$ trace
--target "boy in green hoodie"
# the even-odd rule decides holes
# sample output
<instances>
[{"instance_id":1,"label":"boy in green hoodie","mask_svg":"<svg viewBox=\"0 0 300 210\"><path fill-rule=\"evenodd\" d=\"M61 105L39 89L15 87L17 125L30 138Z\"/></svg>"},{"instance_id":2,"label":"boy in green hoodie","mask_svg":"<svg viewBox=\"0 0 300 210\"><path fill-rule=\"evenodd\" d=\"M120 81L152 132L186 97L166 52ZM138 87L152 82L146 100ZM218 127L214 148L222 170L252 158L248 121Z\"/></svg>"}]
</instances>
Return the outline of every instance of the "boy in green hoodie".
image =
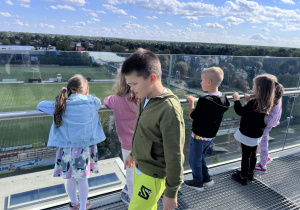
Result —
<instances>
[{"instance_id":1,"label":"boy in green hoodie","mask_svg":"<svg viewBox=\"0 0 300 210\"><path fill-rule=\"evenodd\" d=\"M152 209L157 209L157 202L164 191L163 204L165 209L173 209L177 207L177 194L183 179L183 166L184 158L183 151L185 136L183 113L179 100L170 90L163 87L161 80L161 65L157 56L150 51L146 50L140 48L124 61L122 71L125 76L127 82L131 89L141 101L138 107L137 114L137 121L132 139L132 153L125 159L125 168L135 165L134 174L134 185L133 194L129 206L129 210Z\"/></svg>"}]
</instances>

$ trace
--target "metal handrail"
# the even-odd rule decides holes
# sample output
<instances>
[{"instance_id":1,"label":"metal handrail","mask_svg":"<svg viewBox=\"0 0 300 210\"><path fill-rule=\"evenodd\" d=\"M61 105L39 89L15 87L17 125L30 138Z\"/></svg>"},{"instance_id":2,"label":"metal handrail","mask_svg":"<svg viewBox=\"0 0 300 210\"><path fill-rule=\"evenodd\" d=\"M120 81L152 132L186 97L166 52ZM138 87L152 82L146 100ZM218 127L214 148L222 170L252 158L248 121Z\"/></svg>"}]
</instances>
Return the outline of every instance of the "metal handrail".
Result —
<instances>
[{"instance_id":1,"label":"metal handrail","mask_svg":"<svg viewBox=\"0 0 300 210\"><path fill-rule=\"evenodd\" d=\"M38 110L28 110L26 111L22 111L4 112L0 112L0 120L8 120L26 118L32 118L37 117L52 116L48 114ZM297 91L286 91L284 92L284 96L294 96L292 97L299 96L300 94L300 90L295 90ZM99 112L107 111L111 111L111 109L110 109L104 105L101 105L101 107L99 110ZM184 104L188 103L186 99L180 99L180 103L183 104ZM233 100L233 97L231 96L227 96L227 97L229 100ZM245 98L244 97L244 95L240 95L241 99ZM198 101L198 97L197 99L194 101Z\"/></svg>"}]
</instances>

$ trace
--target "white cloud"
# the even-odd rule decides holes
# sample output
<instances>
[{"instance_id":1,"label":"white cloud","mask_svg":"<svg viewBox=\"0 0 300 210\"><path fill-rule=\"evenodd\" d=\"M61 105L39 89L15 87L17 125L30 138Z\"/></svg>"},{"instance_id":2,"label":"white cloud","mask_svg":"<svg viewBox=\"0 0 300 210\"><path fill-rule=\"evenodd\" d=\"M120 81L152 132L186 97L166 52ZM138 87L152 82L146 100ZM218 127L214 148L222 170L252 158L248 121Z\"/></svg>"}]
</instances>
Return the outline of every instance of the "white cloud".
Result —
<instances>
[{"instance_id":1,"label":"white cloud","mask_svg":"<svg viewBox=\"0 0 300 210\"><path fill-rule=\"evenodd\" d=\"M295 2L291 0L282 0L280 1L286 4L295 4Z\"/></svg>"},{"instance_id":2,"label":"white cloud","mask_svg":"<svg viewBox=\"0 0 300 210\"><path fill-rule=\"evenodd\" d=\"M270 30L264 27L263 27L261 28L260 29L260 30L266 32L270 32Z\"/></svg>"},{"instance_id":3,"label":"white cloud","mask_svg":"<svg viewBox=\"0 0 300 210\"><path fill-rule=\"evenodd\" d=\"M78 6L82 6L87 3L86 2L85 0L45 0L43 1L54 2L69 4L73 4Z\"/></svg>"},{"instance_id":4,"label":"white cloud","mask_svg":"<svg viewBox=\"0 0 300 210\"><path fill-rule=\"evenodd\" d=\"M190 26L195 27L201 27L201 25L194 23L190 23Z\"/></svg>"},{"instance_id":5,"label":"white cloud","mask_svg":"<svg viewBox=\"0 0 300 210\"><path fill-rule=\"evenodd\" d=\"M104 28L100 28L106 32L110 32L112 30L106 27L102 27Z\"/></svg>"},{"instance_id":6,"label":"white cloud","mask_svg":"<svg viewBox=\"0 0 300 210\"><path fill-rule=\"evenodd\" d=\"M16 21L17 25L23 26L24 24L20 21L18 20Z\"/></svg>"},{"instance_id":7,"label":"white cloud","mask_svg":"<svg viewBox=\"0 0 300 210\"><path fill-rule=\"evenodd\" d=\"M40 23L41 28L42 27L55 28L54 25L44 24L45 23Z\"/></svg>"},{"instance_id":8,"label":"white cloud","mask_svg":"<svg viewBox=\"0 0 300 210\"><path fill-rule=\"evenodd\" d=\"M169 22L165 22L167 25L172 26L173 26L173 24Z\"/></svg>"},{"instance_id":9,"label":"white cloud","mask_svg":"<svg viewBox=\"0 0 300 210\"><path fill-rule=\"evenodd\" d=\"M18 0L19 2L30 3L32 1L30 0Z\"/></svg>"},{"instance_id":10,"label":"white cloud","mask_svg":"<svg viewBox=\"0 0 300 210\"><path fill-rule=\"evenodd\" d=\"M99 16L95 13L92 12L90 13L89 14L94 17L98 17Z\"/></svg>"},{"instance_id":11,"label":"white cloud","mask_svg":"<svg viewBox=\"0 0 300 210\"><path fill-rule=\"evenodd\" d=\"M61 22L66 22L66 20L61 20Z\"/></svg>"},{"instance_id":12,"label":"white cloud","mask_svg":"<svg viewBox=\"0 0 300 210\"><path fill-rule=\"evenodd\" d=\"M90 19L96 22L100 22L100 19L94 18Z\"/></svg>"},{"instance_id":13,"label":"white cloud","mask_svg":"<svg viewBox=\"0 0 300 210\"><path fill-rule=\"evenodd\" d=\"M5 0L6 4L11 5L13 5L13 2L10 0L6 0L6 2Z\"/></svg>"},{"instance_id":14,"label":"white cloud","mask_svg":"<svg viewBox=\"0 0 300 210\"><path fill-rule=\"evenodd\" d=\"M28 4L21 4L19 5L25 8L30 8L30 5Z\"/></svg>"},{"instance_id":15,"label":"white cloud","mask_svg":"<svg viewBox=\"0 0 300 210\"><path fill-rule=\"evenodd\" d=\"M65 5L58 5L56 6L50 6L50 8L57 10L55 9L59 9L68 10L75 11L75 8L71 6Z\"/></svg>"},{"instance_id":16,"label":"white cloud","mask_svg":"<svg viewBox=\"0 0 300 210\"><path fill-rule=\"evenodd\" d=\"M96 12L100 14L107 14L105 11L101 11L97 10Z\"/></svg>"},{"instance_id":17,"label":"white cloud","mask_svg":"<svg viewBox=\"0 0 300 210\"><path fill-rule=\"evenodd\" d=\"M227 25L231 26L232 25L238 25L244 22L244 20L243 19L231 16L229 17L227 17L223 19L223 20L227 22Z\"/></svg>"},{"instance_id":18,"label":"white cloud","mask_svg":"<svg viewBox=\"0 0 300 210\"><path fill-rule=\"evenodd\" d=\"M277 22L269 22L268 21L267 26L272 27L282 27L283 25Z\"/></svg>"},{"instance_id":19,"label":"white cloud","mask_svg":"<svg viewBox=\"0 0 300 210\"><path fill-rule=\"evenodd\" d=\"M250 39L261 41L275 41L275 39L271 37L267 37L259 33L257 34L255 34L250 37Z\"/></svg>"},{"instance_id":20,"label":"white cloud","mask_svg":"<svg viewBox=\"0 0 300 210\"><path fill-rule=\"evenodd\" d=\"M285 31L296 31L300 30L300 28L293 25L285 25L285 27L280 30Z\"/></svg>"},{"instance_id":21,"label":"white cloud","mask_svg":"<svg viewBox=\"0 0 300 210\"><path fill-rule=\"evenodd\" d=\"M215 23L208 23L204 24L208 27L213 28L223 29L224 27L218 23L217 22Z\"/></svg>"},{"instance_id":22,"label":"white cloud","mask_svg":"<svg viewBox=\"0 0 300 210\"><path fill-rule=\"evenodd\" d=\"M131 15L130 18L133 19L138 19L136 17Z\"/></svg>"},{"instance_id":23,"label":"white cloud","mask_svg":"<svg viewBox=\"0 0 300 210\"><path fill-rule=\"evenodd\" d=\"M185 18L191 20L199 20L198 17L192 16L185 16L181 18Z\"/></svg>"},{"instance_id":24,"label":"white cloud","mask_svg":"<svg viewBox=\"0 0 300 210\"><path fill-rule=\"evenodd\" d=\"M262 23L260 19L258 18L260 17L249 17L251 18L247 18L247 22L248 21L251 23Z\"/></svg>"},{"instance_id":25,"label":"white cloud","mask_svg":"<svg viewBox=\"0 0 300 210\"><path fill-rule=\"evenodd\" d=\"M120 9L116 7L109 5L103 5L104 8L111 11L111 12L116 14L127 15L127 13L122 9Z\"/></svg>"},{"instance_id":26,"label":"white cloud","mask_svg":"<svg viewBox=\"0 0 300 210\"><path fill-rule=\"evenodd\" d=\"M275 6L266 6L259 4L259 2L244 0L226 1L223 6L216 6L213 4L208 4L195 0L190 0L186 2L181 1L177 0L157 0L153 1L145 0L114 0L113 3L118 4L128 5L152 11L161 14L165 13L179 15L185 18L196 20L196 18L201 17L220 17L233 16L242 19L246 19L252 23L259 23L262 21L271 21L278 20L291 22L300 22L300 14L295 10L282 9ZM111 2L112 0L101 0L107 2ZM235 22L236 25L240 22ZM284 0L287 1L292 1L290 0Z\"/></svg>"},{"instance_id":27,"label":"white cloud","mask_svg":"<svg viewBox=\"0 0 300 210\"><path fill-rule=\"evenodd\" d=\"M191 32L192 30L191 29L187 27L186 30Z\"/></svg>"},{"instance_id":28,"label":"white cloud","mask_svg":"<svg viewBox=\"0 0 300 210\"><path fill-rule=\"evenodd\" d=\"M130 23L124 23L122 26L125 28L133 29L134 28L146 29L146 28L138 24Z\"/></svg>"},{"instance_id":29,"label":"white cloud","mask_svg":"<svg viewBox=\"0 0 300 210\"><path fill-rule=\"evenodd\" d=\"M75 22L75 25L80 25L85 26L86 25L85 22L81 21L79 22Z\"/></svg>"},{"instance_id":30,"label":"white cloud","mask_svg":"<svg viewBox=\"0 0 300 210\"><path fill-rule=\"evenodd\" d=\"M149 19L155 20L159 17L155 16L146 16L147 19Z\"/></svg>"},{"instance_id":31,"label":"white cloud","mask_svg":"<svg viewBox=\"0 0 300 210\"><path fill-rule=\"evenodd\" d=\"M1 15L5 17L12 17L12 15L10 13L6 12L0 12L0 16Z\"/></svg>"},{"instance_id":32,"label":"white cloud","mask_svg":"<svg viewBox=\"0 0 300 210\"><path fill-rule=\"evenodd\" d=\"M153 27L157 30L160 28L156 25L153 25Z\"/></svg>"},{"instance_id":33,"label":"white cloud","mask_svg":"<svg viewBox=\"0 0 300 210\"><path fill-rule=\"evenodd\" d=\"M110 0L106 1L110 4L114 4L113 5L121 3L119 0Z\"/></svg>"},{"instance_id":34,"label":"white cloud","mask_svg":"<svg viewBox=\"0 0 300 210\"><path fill-rule=\"evenodd\" d=\"M82 11L88 12L92 12L92 10L84 8L82 8Z\"/></svg>"}]
</instances>

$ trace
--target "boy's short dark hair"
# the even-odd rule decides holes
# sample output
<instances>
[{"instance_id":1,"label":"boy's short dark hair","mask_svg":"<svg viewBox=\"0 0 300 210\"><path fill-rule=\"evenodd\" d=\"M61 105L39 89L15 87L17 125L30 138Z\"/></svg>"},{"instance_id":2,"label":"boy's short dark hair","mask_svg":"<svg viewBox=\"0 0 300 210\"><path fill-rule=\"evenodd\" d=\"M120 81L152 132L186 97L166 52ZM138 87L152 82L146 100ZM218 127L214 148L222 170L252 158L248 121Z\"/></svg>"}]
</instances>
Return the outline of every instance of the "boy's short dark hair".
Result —
<instances>
[{"instance_id":1,"label":"boy's short dark hair","mask_svg":"<svg viewBox=\"0 0 300 210\"><path fill-rule=\"evenodd\" d=\"M155 74L158 78L161 78L161 73L162 75L161 68L161 64L159 58L152 52L148 50L146 50L142 48L138 48L135 52L126 59L123 64L121 70L122 74L123 74L127 75L133 73L131 72L136 72L137 76L141 76L145 78L144 79L148 78L151 74Z\"/></svg>"}]
</instances>

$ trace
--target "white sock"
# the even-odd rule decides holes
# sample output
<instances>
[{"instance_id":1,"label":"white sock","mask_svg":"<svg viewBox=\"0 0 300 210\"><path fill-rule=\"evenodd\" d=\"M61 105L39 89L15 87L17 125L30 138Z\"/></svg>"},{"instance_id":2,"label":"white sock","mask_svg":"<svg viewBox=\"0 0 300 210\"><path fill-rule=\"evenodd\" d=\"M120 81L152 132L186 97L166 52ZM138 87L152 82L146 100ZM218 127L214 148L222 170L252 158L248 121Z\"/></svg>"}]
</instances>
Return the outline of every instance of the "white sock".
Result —
<instances>
[{"instance_id":1,"label":"white sock","mask_svg":"<svg viewBox=\"0 0 300 210\"><path fill-rule=\"evenodd\" d=\"M78 179L79 196L80 204L80 209L78 210L84 210L86 209L86 205L88 196L88 179L86 178L81 178L83 179Z\"/></svg>"},{"instance_id":2,"label":"white sock","mask_svg":"<svg viewBox=\"0 0 300 210\"><path fill-rule=\"evenodd\" d=\"M67 182L67 192L70 198L71 202L71 203L76 204L78 203L78 201L76 189L76 180L71 178L72 179L68 179Z\"/></svg>"}]
</instances>

